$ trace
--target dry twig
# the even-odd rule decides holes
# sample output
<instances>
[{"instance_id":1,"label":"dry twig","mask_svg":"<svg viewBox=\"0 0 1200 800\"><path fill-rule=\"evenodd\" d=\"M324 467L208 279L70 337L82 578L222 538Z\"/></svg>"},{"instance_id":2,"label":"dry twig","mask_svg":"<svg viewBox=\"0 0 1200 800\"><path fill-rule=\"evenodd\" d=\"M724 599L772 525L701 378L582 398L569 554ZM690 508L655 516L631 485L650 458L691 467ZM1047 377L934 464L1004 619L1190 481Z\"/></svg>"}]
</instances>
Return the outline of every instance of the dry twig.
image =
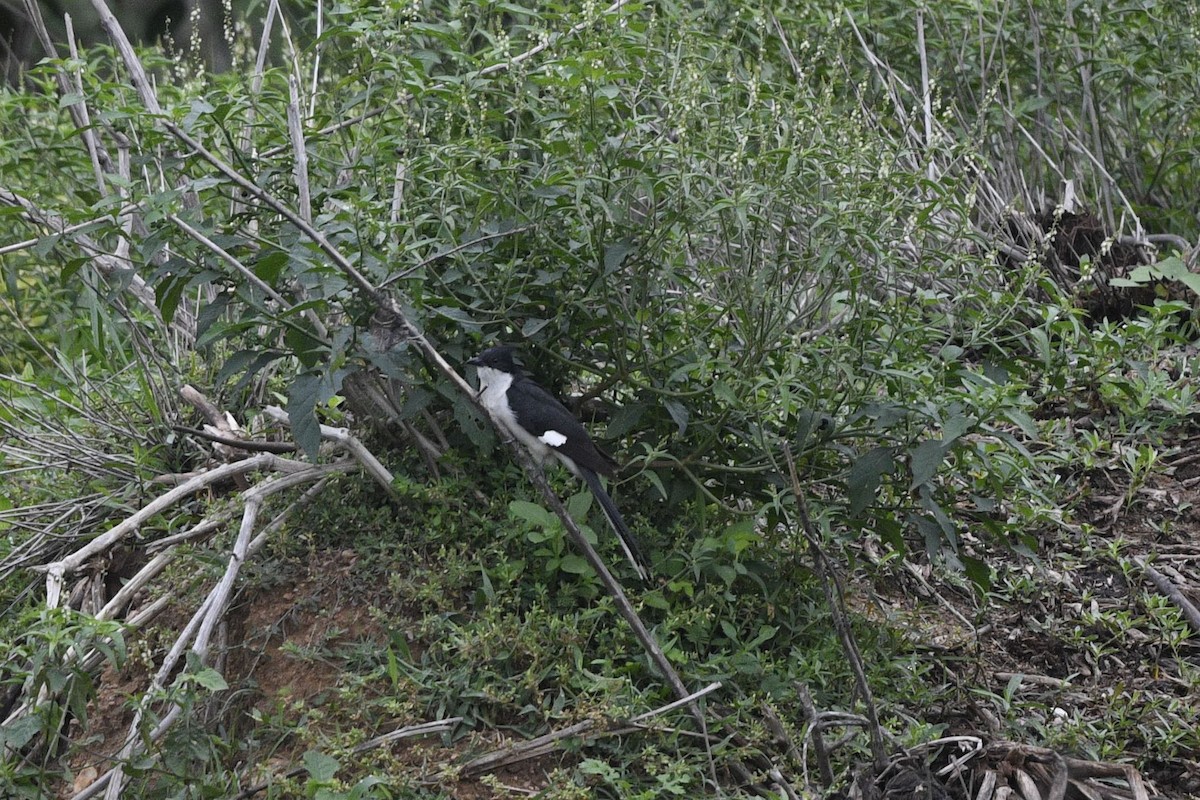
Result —
<instances>
[{"instance_id":1,"label":"dry twig","mask_svg":"<svg viewBox=\"0 0 1200 800\"><path fill-rule=\"evenodd\" d=\"M530 740L516 743L490 752L472 759L455 770L468 777L493 771L552 752L569 739L580 737L591 742L601 737L621 735L643 729L647 721L684 705L691 706L697 700L721 687L721 682L715 682L702 689L685 697L625 721L606 726L599 720L589 719Z\"/></svg>"},{"instance_id":2,"label":"dry twig","mask_svg":"<svg viewBox=\"0 0 1200 800\"><path fill-rule=\"evenodd\" d=\"M1132 560L1138 566L1161 593L1178 606L1191 627L1196 633L1200 634L1200 611L1183 593L1174 583L1148 563L1145 559L1136 555Z\"/></svg>"},{"instance_id":3,"label":"dry twig","mask_svg":"<svg viewBox=\"0 0 1200 800\"><path fill-rule=\"evenodd\" d=\"M855 679L855 684L864 705L869 723L867 727L876 774L880 774L887 767L887 754L884 744L884 735L860 653L846 617L843 591L835 570L822 550L808 515L807 508L791 448L785 442L784 452L792 483L794 498L801 523L800 532L808 544L816 572L825 592L834 625Z\"/></svg>"}]
</instances>

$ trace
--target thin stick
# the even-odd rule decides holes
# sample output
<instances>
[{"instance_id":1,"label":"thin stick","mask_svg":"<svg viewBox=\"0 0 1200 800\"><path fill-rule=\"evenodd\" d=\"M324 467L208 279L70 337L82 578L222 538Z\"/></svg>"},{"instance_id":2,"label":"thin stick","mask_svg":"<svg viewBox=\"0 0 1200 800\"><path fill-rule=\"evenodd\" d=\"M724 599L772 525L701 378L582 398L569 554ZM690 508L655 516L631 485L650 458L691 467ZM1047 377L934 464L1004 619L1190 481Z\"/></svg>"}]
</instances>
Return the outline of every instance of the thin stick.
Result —
<instances>
[{"instance_id":1,"label":"thin stick","mask_svg":"<svg viewBox=\"0 0 1200 800\"><path fill-rule=\"evenodd\" d=\"M145 712L151 701L151 696L155 694L163 687L196 630L203 621L211 594L196 610L168 653L135 711L125 742L117 758L117 763L106 775L106 800L116 800L123 784L123 760L130 756L136 746L138 730Z\"/></svg>"},{"instance_id":2,"label":"thin stick","mask_svg":"<svg viewBox=\"0 0 1200 800\"><path fill-rule=\"evenodd\" d=\"M589 719L526 741L507 746L476 757L459 768L464 775L473 775L491 771L518 762L541 756L556 749L563 740L588 734L586 738L593 739L603 736L618 735L639 730L640 724L685 705L691 705L698 699L721 687L721 682L714 682L700 690L670 703L637 716L624 723L592 733L600 724L596 719Z\"/></svg>"},{"instance_id":3,"label":"thin stick","mask_svg":"<svg viewBox=\"0 0 1200 800\"><path fill-rule=\"evenodd\" d=\"M563 34L553 37L522 53L505 62L499 62L481 70L477 73L478 77L484 77L511 69L547 49L552 45L556 45L562 39L571 37L596 23L596 19L586 19L569 29ZM621 9L630 0L617 0L597 16L597 19L611 14Z\"/></svg>"},{"instance_id":4,"label":"thin stick","mask_svg":"<svg viewBox=\"0 0 1200 800\"><path fill-rule=\"evenodd\" d=\"M1081 99L1083 115L1089 126L1093 141L1093 148L1097 158L1097 163L1102 163L1104 159L1103 143L1093 90L1091 69L1088 60L1083 53L1073 13L1073 4L1067 3L1064 7L1066 27L1080 77L1081 87ZM1110 191L1114 181L1102 193L1109 230L1116 230L1116 225ZM1137 233L1141 233L1140 222Z\"/></svg>"},{"instance_id":5,"label":"thin stick","mask_svg":"<svg viewBox=\"0 0 1200 800\"><path fill-rule=\"evenodd\" d=\"M936 172L933 160L931 156L934 137L934 126L927 54L926 49L924 12L922 6L916 9L917 45L921 69L922 104L925 135L925 141L927 165L927 178L931 181L936 180Z\"/></svg>"},{"instance_id":6,"label":"thin stick","mask_svg":"<svg viewBox=\"0 0 1200 800\"><path fill-rule=\"evenodd\" d=\"M108 189L101 161L101 149L95 131L91 126L90 115L85 101L81 100L76 104L72 104L72 112L79 124L80 132L91 161L99 192L101 196L107 195ZM74 32L71 14L63 14L70 54L73 61L79 62L79 54ZM81 98L84 94L81 70L77 67L71 76L75 90Z\"/></svg>"},{"instance_id":7,"label":"thin stick","mask_svg":"<svg viewBox=\"0 0 1200 800\"><path fill-rule=\"evenodd\" d=\"M538 757L553 751L561 741L591 732L599 723L592 718L570 726L523 742L519 742L477 757L458 768L460 774L470 776L491 771L510 764ZM627 726L617 729L629 733L637 729Z\"/></svg>"},{"instance_id":8,"label":"thin stick","mask_svg":"<svg viewBox=\"0 0 1200 800\"><path fill-rule=\"evenodd\" d=\"M691 695L657 643L636 612L627 597L622 586L610 573L603 561L549 485L542 471L519 443L510 438L506 440L531 481L540 491L545 501L562 521L568 536L598 576L608 593L613 599L619 613L624 618L660 673L678 698L687 700ZM704 734L708 731L703 715L694 701L689 701L689 710ZM489 413L488 417L499 432L505 430Z\"/></svg>"},{"instance_id":9,"label":"thin stick","mask_svg":"<svg viewBox=\"0 0 1200 800\"><path fill-rule=\"evenodd\" d=\"M230 436L225 436L207 431L180 425L172 425L172 430L191 435L233 448L251 452L267 452L279 454L294 453L298 451L298 445L282 442L278 442L251 440Z\"/></svg>"},{"instance_id":10,"label":"thin stick","mask_svg":"<svg viewBox=\"0 0 1200 800\"><path fill-rule=\"evenodd\" d=\"M37 236L39 237L24 240L6 245L0 248L0 255L6 255L10 253L21 251L35 246L46 238L45 236ZM68 226L56 232L58 235L66 235L102 223L110 221L107 217L103 219L94 219Z\"/></svg>"},{"instance_id":11,"label":"thin stick","mask_svg":"<svg viewBox=\"0 0 1200 800\"><path fill-rule=\"evenodd\" d=\"M460 716L402 728L379 736L355 746L351 752L358 754L372 750L402 739L448 732L463 719ZM271 782L264 782L248 788L233 797L232 800L245 800L271 787ZM308 773L307 767L299 766L289 770L280 777L285 779L296 777Z\"/></svg>"},{"instance_id":12,"label":"thin stick","mask_svg":"<svg viewBox=\"0 0 1200 800\"><path fill-rule=\"evenodd\" d=\"M507 61L499 62L484 68L474 75L484 77L506 71L565 39L578 33L597 22L600 18L619 10L631 0L617 0L593 19L578 23L567 31L539 44ZM331 124L315 132L313 136L322 137L340 131L385 113L391 105L370 110L354 117ZM289 145L281 145L263 152L262 157L266 159L279 155L287 150ZM430 86L427 91L435 91L446 88L445 82L439 82ZM404 103L413 99L413 95L406 94L398 97L396 103Z\"/></svg>"},{"instance_id":13,"label":"thin stick","mask_svg":"<svg viewBox=\"0 0 1200 800\"><path fill-rule=\"evenodd\" d=\"M1160 592L1179 608L1194 631L1200 634L1200 611L1182 592L1173 582L1139 556L1135 556L1132 560L1140 568Z\"/></svg>"},{"instance_id":14,"label":"thin stick","mask_svg":"<svg viewBox=\"0 0 1200 800\"><path fill-rule=\"evenodd\" d=\"M502 238L527 231L531 226L526 225L495 233L484 235L431 255L415 265L390 276L379 285L381 289L413 272L428 266L442 259L447 258L472 246L496 239ZM395 196L399 197L403 187L398 185ZM398 183L402 181L402 176L398 170L397 177Z\"/></svg>"},{"instance_id":15,"label":"thin stick","mask_svg":"<svg viewBox=\"0 0 1200 800\"><path fill-rule=\"evenodd\" d=\"M122 538L137 530L145 521L199 490L225 479L260 469L271 468L283 471L293 471L310 468L306 464L281 458L273 454L261 454L239 462L223 465L200 475L163 494L120 523L69 555L46 565L32 568L47 573L47 607L56 608L61 597L64 576L79 569L88 559L106 550Z\"/></svg>"},{"instance_id":16,"label":"thin stick","mask_svg":"<svg viewBox=\"0 0 1200 800\"><path fill-rule=\"evenodd\" d=\"M208 237L175 214L169 214L167 218L186 234L204 246L233 268L267 297L279 304L279 311L286 314L292 305L272 287L261 279L238 259Z\"/></svg>"},{"instance_id":17,"label":"thin stick","mask_svg":"<svg viewBox=\"0 0 1200 800\"><path fill-rule=\"evenodd\" d=\"M801 524L801 532L807 542L814 561L814 567L824 589L834 625L839 635L869 720L868 731L876 774L880 773L886 768L888 760L878 715L861 656L844 612L843 593L840 581L821 548L810 519L790 446L785 441L784 452L792 482L794 497Z\"/></svg>"},{"instance_id":18,"label":"thin stick","mask_svg":"<svg viewBox=\"0 0 1200 800\"><path fill-rule=\"evenodd\" d=\"M93 161L94 168L98 170L98 189L102 195L106 193L106 184L102 177L105 170L111 167L111 158L100 143L95 131L92 127L85 103L81 102L68 105L67 109L83 140ZM24 0L23 4L28 18L31 23L47 57L58 59L59 55L48 32L41 10L41 4L32 0ZM82 96L83 88L77 72L73 86L71 78L62 70L57 70L55 75L61 97L76 91ZM72 59L79 59L70 15L64 14Z\"/></svg>"},{"instance_id":19,"label":"thin stick","mask_svg":"<svg viewBox=\"0 0 1200 800\"><path fill-rule=\"evenodd\" d=\"M300 108L301 100L297 76L293 74L288 78L289 96L287 111L288 131L291 139L294 165L293 172L298 192L298 204L301 216L308 223L312 223L311 194L309 184L308 160Z\"/></svg>"},{"instance_id":20,"label":"thin stick","mask_svg":"<svg viewBox=\"0 0 1200 800\"><path fill-rule=\"evenodd\" d=\"M701 689L673 702L632 718L631 723L638 724L675 709L685 704L691 704L696 700L721 688L723 682L715 681Z\"/></svg>"},{"instance_id":21,"label":"thin stick","mask_svg":"<svg viewBox=\"0 0 1200 800\"><path fill-rule=\"evenodd\" d=\"M162 116L162 109L153 90L153 86L132 45L105 0L91 0L91 4L99 17L102 27L121 55L122 59L130 73L130 81L142 102L154 116Z\"/></svg>"},{"instance_id":22,"label":"thin stick","mask_svg":"<svg viewBox=\"0 0 1200 800\"><path fill-rule=\"evenodd\" d=\"M368 474L372 477L394 498L399 497L393 485L394 476L362 442L351 434L347 429L324 425L319 425L320 436L335 442L350 452ZM290 418L286 411L276 406L268 406L263 409L265 415L282 424L290 426Z\"/></svg>"},{"instance_id":23,"label":"thin stick","mask_svg":"<svg viewBox=\"0 0 1200 800\"><path fill-rule=\"evenodd\" d=\"M321 56L323 47L322 36L324 32L324 0L318 0L315 39L318 44L313 60L308 114L310 118L315 112L315 105L320 69Z\"/></svg>"},{"instance_id":24,"label":"thin stick","mask_svg":"<svg viewBox=\"0 0 1200 800\"><path fill-rule=\"evenodd\" d=\"M59 234L70 227L62 216L40 208L31 201L0 186L0 204L22 209L22 216L31 223L49 228ZM72 237L72 242L91 258L91 264L104 276L128 275L130 264L121 260L84 233ZM162 322L162 317L158 308L154 292L140 275L133 273L129 278L129 290L145 308L158 322Z\"/></svg>"},{"instance_id":25,"label":"thin stick","mask_svg":"<svg viewBox=\"0 0 1200 800\"><path fill-rule=\"evenodd\" d=\"M801 683L797 688L797 694L803 711L808 721L809 734L808 738L812 743L823 787L832 787L834 780L834 774L825 742L820 718L807 686ZM806 759L804 759L805 769L807 771Z\"/></svg>"},{"instance_id":26,"label":"thin stick","mask_svg":"<svg viewBox=\"0 0 1200 800\"><path fill-rule=\"evenodd\" d=\"M124 746L116 758L105 793L106 800L118 800L124 784L123 765L140 751L139 726L152 698L165 684L189 639L193 640L191 650L203 664L207 661L209 642L218 622L223 618L239 573L251 553L252 536L260 508L267 497L301 484L322 478L333 469L341 469L341 464L313 467L269 480L242 493L245 501L242 522L224 573L202 603L164 661L134 714ZM175 703L172 710L181 710L181 706ZM159 726L165 734L165 720ZM166 719L174 719L169 712Z\"/></svg>"}]
</instances>

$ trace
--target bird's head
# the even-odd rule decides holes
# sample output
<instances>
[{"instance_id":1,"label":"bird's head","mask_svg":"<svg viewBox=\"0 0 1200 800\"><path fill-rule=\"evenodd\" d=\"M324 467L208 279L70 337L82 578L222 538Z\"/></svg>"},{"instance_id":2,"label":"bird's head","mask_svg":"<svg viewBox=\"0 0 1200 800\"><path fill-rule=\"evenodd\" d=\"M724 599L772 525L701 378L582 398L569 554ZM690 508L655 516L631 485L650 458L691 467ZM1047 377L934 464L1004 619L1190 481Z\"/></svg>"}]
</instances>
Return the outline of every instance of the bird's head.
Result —
<instances>
[{"instance_id":1,"label":"bird's head","mask_svg":"<svg viewBox=\"0 0 1200 800\"><path fill-rule=\"evenodd\" d=\"M509 345L498 345L487 349L468 361L469 365L488 368L501 372L514 374L520 372L520 368L516 360L516 348Z\"/></svg>"}]
</instances>

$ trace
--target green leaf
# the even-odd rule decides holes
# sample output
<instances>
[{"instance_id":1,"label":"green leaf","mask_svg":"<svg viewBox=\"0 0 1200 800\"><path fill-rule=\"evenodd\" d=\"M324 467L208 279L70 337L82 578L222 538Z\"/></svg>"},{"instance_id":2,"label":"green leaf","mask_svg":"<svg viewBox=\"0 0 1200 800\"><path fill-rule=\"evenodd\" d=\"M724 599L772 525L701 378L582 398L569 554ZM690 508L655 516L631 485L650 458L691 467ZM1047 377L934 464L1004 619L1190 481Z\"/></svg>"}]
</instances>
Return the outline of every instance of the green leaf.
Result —
<instances>
[{"instance_id":1,"label":"green leaf","mask_svg":"<svg viewBox=\"0 0 1200 800\"><path fill-rule=\"evenodd\" d=\"M325 346L307 324L301 323L297 326L288 326L285 331L284 342L305 368L312 368L328 360L328 352Z\"/></svg>"},{"instance_id":2,"label":"green leaf","mask_svg":"<svg viewBox=\"0 0 1200 800\"><path fill-rule=\"evenodd\" d=\"M1149 268L1143 267L1137 269L1151 269L1166 279L1181 280L1185 277L1193 274L1188 269L1184 262L1177 256L1169 256L1156 263Z\"/></svg>"},{"instance_id":3,"label":"green leaf","mask_svg":"<svg viewBox=\"0 0 1200 800\"><path fill-rule=\"evenodd\" d=\"M664 405L669 414L678 427L678 433L682 436L686 431L688 424L689 414L687 408L677 400L671 399L664 400Z\"/></svg>"},{"instance_id":4,"label":"green leaf","mask_svg":"<svg viewBox=\"0 0 1200 800\"><path fill-rule=\"evenodd\" d=\"M892 473L895 466L893 447L877 447L858 458L851 467L847 479L848 496L850 501L850 514L856 516L862 513L873 500L883 475Z\"/></svg>"},{"instance_id":5,"label":"green leaf","mask_svg":"<svg viewBox=\"0 0 1200 800\"><path fill-rule=\"evenodd\" d=\"M986 562L980 559L965 555L959 555L966 575L981 591L986 592L991 589L992 570Z\"/></svg>"},{"instance_id":6,"label":"green leaf","mask_svg":"<svg viewBox=\"0 0 1200 800\"><path fill-rule=\"evenodd\" d=\"M580 492L568 498L567 504L567 510L572 519L579 521L585 521L589 510L592 504L593 498L590 492Z\"/></svg>"},{"instance_id":7,"label":"green leaf","mask_svg":"<svg viewBox=\"0 0 1200 800\"><path fill-rule=\"evenodd\" d=\"M75 275L77 274L82 267L89 263L89 259L81 257L67 259L63 264L59 277L60 282L64 285Z\"/></svg>"},{"instance_id":8,"label":"green leaf","mask_svg":"<svg viewBox=\"0 0 1200 800\"><path fill-rule=\"evenodd\" d=\"M1183 276L1177 279L1191 290L1195 295L1200 295L1200 275L1188 273L1190 274Z\"/></svg>"},{"instance_id":9,"label":"green leaf","mask_svg":"<svg viewBox=\"0 0 1200 800\"><path fill-rule=\"evenodd\" d=\"M16 750L23 747L41 732L42 720L38 715L30 714L8 724L0 726L0 748L7 750Z\"/></svg>"},{"instance_id":10,"label":"green leaf","mask_svg":"<svg viewBox=\"0 0 1200 800\"><path fill-rule=\"evenodd\" d=\"M301 759L311 779L321 783L332 781L341 764L333 757L315 750L307 750Z\"/></svg>"},{"instance_id":11,"label":"green leaf","mask_svg":"<svg viewBox=\"0 0 1200 800\"><path fill-rule=\"evenodd\" d=\"M285 252L278 250L272 250L261 257L254 263L253 270L254 274L264 282L270 285L274 284L290 261L289 255Z\"/></svg>"},{"instance_id":12,"label":"green leaf","mask_svg":"<svg viewBox=\"0 0 1200 800\"><path fill-rule=\"evenodd\" d=\"M774 638L779 630L779 626L764 625L760 625L758 632L753 640L745 645L746 649L753 649Z\"/></svg>"},{"instance_id":13,"label":"green leaf","mask_svg":"<svg viewBox=\"0 0 1200 800\"><path fill-rule=\"evenodd\" d=\"M957 552L959 545L957 528L943 508L936 500L927 485L920 490L920 505L929 513L929 517L938 527L944 541L950 545L954 552Z\"/></svg>"},{"instance_id":14,"label":"green leaf","mask_svg":"<svg viewBox=\"0 0 1200 800\"><path fill-rule=\"evenodd\" d=\"M219 386L224 385L234 374L243 373L242 377L233 389L235 393L265 366L283 355L277 351L252 349L244 349L236 352L228 358L219 371L214 382Z\"/></svg>"},{"instance_id":15,"label":"green leaf","mask_svg":"<svg viewBox=\"0 0 1200 800\"><path fill-rule=\"evenodd\" d=\"M321 390L321 377L313 374L298 375L288 390L288 400L287 409L294 441L315 462L320 444L320 432L315 410Z\"/></svg>"},{"instance_id":16,"label":"green leaf","mask_svg":"<svg viewBox=\"0 0 1200 800\"><path fill-rule=\"evenodd\" d=\"M204 305L197 314L196 325L197 347L200 347L218 337L220 333L214 332L214 336L210 339L205 336L211 326L222 316L231 299L231 295L223 291L218 293L211 303ZM235 329L252 326L254 322L246 322L231 327Z\"/></svg>"},{"instance_id":17,"label":"green leaf","mask_svg":"<svg viewBox=\"0 0 1200 800\"><path fill-rule=\"evenodd\" d=\"M943 462L950 445L939 439L931 439L922 442L910 451L912 478L910 489L926 483L931 480Z\"/></svg>"},{"instance_id":18,"label":"green leaf","mask_svg":"<svg viewBox=\"0 0 1200 800\"><path fill-rule=\"evenodd\" d=\"M514 500L509 503L509 511L512 515L537 527L546 528L552 526L556 519L555 515L539 505L524 500Z\"/></svg>"},{"instance_id":19,"label":"green leaf","mask_svg":"<svg viewBox=\"0 0 1200 800\"><path fill-rule=\"evenodd\" d=\"M348 800L360 800L375 794L369 791L375 786L387 783L385 779L376 775L370 775L357 782L352 788L348 796ZM391 796L386 794L383 796Z\"/></svg>"},{"instance_id":20,"label":"green leaf","mask_svg":"<svg viewBox=\"0 0 1200 800\"><path fill-rule=\"evenodd\" d=\"M532 337L548 324L551 320L547 319L533 318L528 318L522 327L521 332L521 336L528 339Z\"/></svg>"},{"instance_id":21,"label":"green leaf","mask_svg":"<svg viewBox=\"0 0 1200 800\"><path fill-rule=\"evenodd\" d=\"M559 567L562 571L570 574L581 575L591 573L591 568L586 559L579 555L575 554L568 554L561 559Z\"/></svg>"},{"instance_id":22,"label":"green leaf","mask_svg":"<svg viewBox=\"0 0 1200 800\"><path fill-rule=\"evenodd\" d=\"M192 676L194 681L201 686L211 691L223 691L229 688L227 683L221 674L215 669L208 667L196 673Z\"/></svg>"},{"instance_id":23,"label":"green leaf","mask_svg":"<svg viewBox=\"0 0 1200 800\"><path fill-rule=\"evenodd\" d=\"M432 312L439 315L459 323L466 331L477 332L481 330L481 325L472 318L464 309L450 306L439 306L432 309Z\"/></svg>"},{"instance_id":24,"label":"green leaf","mask_svg":"<svg viewBox=\"0 0 1200 800\"><path fill-rule=\"evenodd\" d=\"M192 101L191 108L189 112L182 121L182 127L186 130L191 130L200 116L211 113L215 108L206 101L202 99L197 99Z\"/></svg>"},{"instance_id":25,"label":"green leaf","mask_svg":"<svg viewBox=\"0 0 1200 800\"><path fill-rule=\"evenodd\" d=\"M669 611L673 607L670 601L664 596L660 590L655 590L642 595L641 600L644 605L648 607L664 611Z\"/></svg>"},{"instance_id":26,"label":"green leaf","mask_svg":"<svg viewBox=\"0 0 1200 800\"><path fill-rule=\"evenodd\" d=\"M604 260L604 269L605 275L618 269L628 256L636 250L634 244L628 241L622 241L605 247Z\"/></svg>"},{"instance_id":27,"label":"green leaf","mask_svg":"<svg viewBox=\"0 0 1200 800\"><path fill-rule=\"evenodd\" d=\"M829 425L830 418L826 415L809 408L795 409L792 418L794 428L793 447L797 452L802 451L815 431L819 431Z\"/></svg>"},{"instance_id":28,"label":"green leaf","mask_svg":"<svg viewBox=\"0 0 1200 800\"><path fill-rule=\"evenodd\" d=\"M1001 413L1010 421L1018 426L1026 436L1032 440L1038 440L1039 432L1036 422L1029 414L1022 410L1018 409L1006 409Z\"/></svg>"},{"instance_id":29,"label":"green leaf","mask_svg":"<svg viewBox=\"0 0 1200 800\"><path fill-rule=\"evenodd\" d=\"M157 283L154 288L156 305L159 309L165 323L170 324L173 318L182 297L183 292L189 281L186 276L168 276Z\"/></svg>"},{"instance_id":30,"label":"green leaf","mask_svg":"<svg viewBox=\"0 0 1200 800\"><path fill-rule=\"evenodd\" d=\"M621 437L633 430L648 407L644 404L638 403L629 403L617 409L610 418L606 431L606 437L612 439Z\"/></svg>"},{"instance_id":31,"label":"green leaf","mask_svg":"<svg viewBox=\"0 0 1200 800\"><path fill-rule=\"evenodd\" d=\"M714 564L711 568L713 572L717 575L726 586L731 586L736 579L737 575L737 571L733 566L726 564Z\"/></svg>"},{"instance_id":32,"label":"green leaf","mask_svg":"<svg viewBox=\"0 0 1200 800\"><path fill-rule=\"evenodd\" d=\"M898 554L902 555L908 550L904 537L904 528L896 519L889 517L876 517L875 522L875 529L882 541Z\"/></svg>"},{"instance_id":33,"label":"green leaf","mask_svg":"<svg viewBox=\"0 0 1200 800\"><path fill-rule=\"evenodd\" d=\"M1189 271L1185 263L1176 256L1170 256L1152 265L1141 265L1130 271L1125 278L1114 277L1109 280L1109 284L1114 287L1129 288L1145 286L1160 280L1171 280L1181 282L1194 293L1200 295L1200 275Z\"/></svg>"},{"instance_id":34,"label":"green leaf","mask_svg":"<svg viewBox=\"0 0 1200 800\"><path fill-rule=\"evenodd\" d=\"M760 539L756 526L755 520L751 518L745 518L734 523L726 528L720 537L725 543L727 548L734 554L739 554Z\"/></svg>"},{"instance_id":35,"label":"green leaf","mask_svg":"<svg viewBox=\"0 0 1200 800\"><path fill-rule=\"evenodd\" d=\"M942 435L943 441L948 445L960 437L971 429L973 425L972 421L964 415L959 413L955 413L943 424Z\"/></svg>"}]
</instances>

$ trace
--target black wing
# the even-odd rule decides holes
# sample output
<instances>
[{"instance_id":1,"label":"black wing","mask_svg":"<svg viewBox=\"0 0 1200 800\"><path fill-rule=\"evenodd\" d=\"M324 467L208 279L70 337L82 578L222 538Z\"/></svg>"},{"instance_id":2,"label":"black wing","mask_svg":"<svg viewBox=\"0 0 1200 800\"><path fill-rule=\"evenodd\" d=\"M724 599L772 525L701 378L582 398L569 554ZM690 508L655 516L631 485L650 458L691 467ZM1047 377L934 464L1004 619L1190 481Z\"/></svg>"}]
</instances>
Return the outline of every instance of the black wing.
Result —
<instances>
[{"instance_id":1,"label":"black wing","mask_svg":"<svg viewBox=\"0 0 1200 800\"><path fill-rule=\"evenodd\" d=\"M581 467L609 477L614 473L613 463L605 458L591 440L583 426L561 402L537 383L523 376L517 376L508 391L510 403L521 427L540 437L547 432L554 431L566 438L565 442L557 446L549 442L555 451L568 458Z\"/></svg>"}]
</instances>

